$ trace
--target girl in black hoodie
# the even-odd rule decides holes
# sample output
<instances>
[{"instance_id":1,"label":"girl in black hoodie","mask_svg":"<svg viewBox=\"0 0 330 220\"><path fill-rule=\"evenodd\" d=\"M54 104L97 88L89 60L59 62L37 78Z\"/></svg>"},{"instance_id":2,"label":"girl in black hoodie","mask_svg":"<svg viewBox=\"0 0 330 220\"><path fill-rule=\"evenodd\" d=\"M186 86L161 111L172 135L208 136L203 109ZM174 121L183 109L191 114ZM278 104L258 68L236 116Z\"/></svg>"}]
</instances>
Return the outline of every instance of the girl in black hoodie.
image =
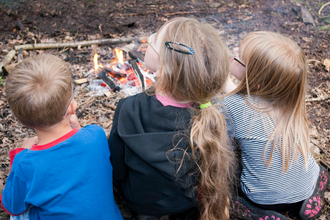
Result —
<instances>
[{"instance_id":1,"label":"girl in black hoodie","mask_svg":"<svg viewBox=\"0 0 330 220\"><path fill-rule=\"evenodd\" d=\"M216 104L211 104L211 100L222 91L229 73L229 55L228 50L214 28L207 24L191 18L175 18L164 24L156 34L150 36L145 57L145 64L152 71L156 73L157 80L153 90L120 100L117 107L109 140L114 179L117 187L124 201L136 213L155 216L148 219L157 219L156 216L170 215L170 219L177 219L197 206L198 218L205 220L227 219L235 163L234 154L229 148L225 120Z\"/></svg>"}]
</instances>

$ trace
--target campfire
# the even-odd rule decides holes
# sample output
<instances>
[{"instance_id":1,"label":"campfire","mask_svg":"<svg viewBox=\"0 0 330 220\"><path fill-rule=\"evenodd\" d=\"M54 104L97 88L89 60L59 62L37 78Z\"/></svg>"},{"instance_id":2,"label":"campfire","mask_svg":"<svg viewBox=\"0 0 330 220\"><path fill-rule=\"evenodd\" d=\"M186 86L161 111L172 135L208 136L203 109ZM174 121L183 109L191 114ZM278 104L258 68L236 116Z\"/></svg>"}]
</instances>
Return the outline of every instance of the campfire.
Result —
<instances>
[{"instance_id":1,"label":"campfire","mask_svg":"<svg viewBox=\"0 0 330 220\"><path fill-rule=\"evenodd\" d=\"M99 58L98 54L95 54L93 60L94 64L94 68L95 74L103 81L96 81L100 85L105 88L113 92L124 91L128 95L132 95L143 91L150 87L155 81L154 73L150 72L146 67L143 61L144 56L141 52L136 50L127 52L121 50L116 47L113 51L113 58L107 63L99 63L98 57Z\"/></svg>"}]
</instances>

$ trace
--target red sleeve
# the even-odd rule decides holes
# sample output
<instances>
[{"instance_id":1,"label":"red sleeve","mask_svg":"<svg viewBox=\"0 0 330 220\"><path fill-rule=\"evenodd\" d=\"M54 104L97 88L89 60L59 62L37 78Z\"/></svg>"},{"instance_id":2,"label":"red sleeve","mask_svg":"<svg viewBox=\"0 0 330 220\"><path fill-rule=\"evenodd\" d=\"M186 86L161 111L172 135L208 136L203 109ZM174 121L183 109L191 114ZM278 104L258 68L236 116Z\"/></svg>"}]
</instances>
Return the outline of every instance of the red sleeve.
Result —
<instances>
[{"instance_id":1,"label":"red sleeve","mask_svg":"<svg viewBox=\"0 0 330 220\"><path fill-rule=\"evenodd\" d=\"M24 148L17 148L9 152L10 162L10 167L12 167L13 162L16 155L17 154L22 151L26 149Z\"/></svg>"},{"instance_id":2,"label":"red sleeve","mask_svg":"<svg viewBox=\"0 0 330 220\"><path fill-rule=\"evenodd\" d=\"M2 195L1 193L0 198L1 206L4 211L8 214L10 215L11 214L4 206L2 200Z\"/></svg>"}]
</instances>

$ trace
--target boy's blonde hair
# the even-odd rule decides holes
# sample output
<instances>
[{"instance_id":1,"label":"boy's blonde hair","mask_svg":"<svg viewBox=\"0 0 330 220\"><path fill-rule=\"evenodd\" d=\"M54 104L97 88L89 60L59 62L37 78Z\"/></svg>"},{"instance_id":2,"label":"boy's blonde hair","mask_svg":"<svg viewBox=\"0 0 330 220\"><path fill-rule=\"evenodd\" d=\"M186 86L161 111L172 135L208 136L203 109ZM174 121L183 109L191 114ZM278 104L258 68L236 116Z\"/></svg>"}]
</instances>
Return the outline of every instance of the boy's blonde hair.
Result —
<instances>
[{"instance_id":1,"label":"boy's blonde hair","mask_svg":"<svg viewBox=\"0 0 330 220\"><path fill-rule=\"evenodd\" d=\"M72 95L72 81L69 69L65 62L56 56L48 54L43 54L28 58L17 65L9 75L6 80L5 88L7 100L14 114L23 125L34 128L43 128L51 126L61 121L65 110Z\"/></svg>"},{"instance_id":2,"label":"boy's blonde hair","mask_svg":"<svg viewBox=\"0 0 330 220\"><path fill-rule=\"evenodd\" d=\"M223 42L216 30L211 26L207 24L191 18L175 18L162 25L166 30L160 43L161 47L159 55L160 63L160 76L155 86L156 91L161 91L179 101L188 101L198 105L207 103L222 91L229 73L230 59L228 48ZM201 109L192 109L193 114L191 131L190 136L190 146L192 150L193 159L197 163L198 169L197 181L198 187L196 192L201 198L201 219L209 220L228 219L228 202L231 197L231 189L235 162L234 153L230 148L228 142L225 119L219 110L219 106L215 105ZM170 49L165 46L166 41L181 43L193 49L194 55L184 54ZM183 46L177 46L176 49L185 50ZM155 35L157 40L158 34Z\"/></svg>"},{"instance_id":3,"label":"boy's blonde hair","mask_svg":"<svg viewBox=\"0 0 330 220\"><path fill-rule=\"evenodd\" d=\"M250 33L245 37L241 43L241 60L246 64L245 75L235 92L245 95L254 95L262 98L263 102L263 107L254 106L249 102L250 105L259 111L268 112L269 119L275 124L273 133L269 135L269 140L266 145L264 151L264 158L268 143L272 141L271 152L267 162L269 167L274 150L278 149L282 158L282 167L283 171L287 171L291 162L290 157L296 160L301 153L304 158L306 167L308 165L309 151L309 132L305 101L305 97L307 78L307 67L306 58L301 48L292 40L277 33L263 31Z\"/></svg>"}]
</instances>

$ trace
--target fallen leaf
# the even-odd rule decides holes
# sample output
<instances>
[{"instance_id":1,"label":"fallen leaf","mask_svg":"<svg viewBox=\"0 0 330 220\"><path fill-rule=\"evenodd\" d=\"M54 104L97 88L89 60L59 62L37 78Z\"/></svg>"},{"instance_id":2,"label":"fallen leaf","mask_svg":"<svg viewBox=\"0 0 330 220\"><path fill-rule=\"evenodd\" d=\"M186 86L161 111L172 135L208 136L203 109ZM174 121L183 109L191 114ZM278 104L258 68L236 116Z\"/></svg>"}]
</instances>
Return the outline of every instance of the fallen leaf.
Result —
<instances>
[{"instance_id":1,"label":"fallen leaf","mask_svg":"<svg viewBox=\"0 0 330 220\"><path fill-rule=\"evenodd\" d=\"M8 40L8 44L22 44L24 42L23 39L18 39L20 40L14 39L12 40Z\"/></svg>"},{"instance_id":2,"label":"fallen leaf","mask_svg":"<svg viewBox=\"0 0 330 220\"><path fill-rule=\"evenodd\" d=\"M321 215L319 218L319 220L327 220L327 219L326 215Z\"/></svg>"},{"instance_id":3,"label":"fallen leaf","mask_svg":"<svg viewBox=\"0 0 330 220\"><path fill-rule=\"evenodd\" d=\"M324 197L326 201L327 199L328 204L330 201L330 192L325 192Z\"/></svg>"},{"instance_id":4,"label":"fallen leaf","mask_svg":"<svg viewBox=\"0 0 330 220\"><path fill-rule=\"evenodd\" d=\"M330 72L330 59L327 58L325 59L323 64L325 65L325 69L329 72Z\"/></svg>"}]
</instances>

